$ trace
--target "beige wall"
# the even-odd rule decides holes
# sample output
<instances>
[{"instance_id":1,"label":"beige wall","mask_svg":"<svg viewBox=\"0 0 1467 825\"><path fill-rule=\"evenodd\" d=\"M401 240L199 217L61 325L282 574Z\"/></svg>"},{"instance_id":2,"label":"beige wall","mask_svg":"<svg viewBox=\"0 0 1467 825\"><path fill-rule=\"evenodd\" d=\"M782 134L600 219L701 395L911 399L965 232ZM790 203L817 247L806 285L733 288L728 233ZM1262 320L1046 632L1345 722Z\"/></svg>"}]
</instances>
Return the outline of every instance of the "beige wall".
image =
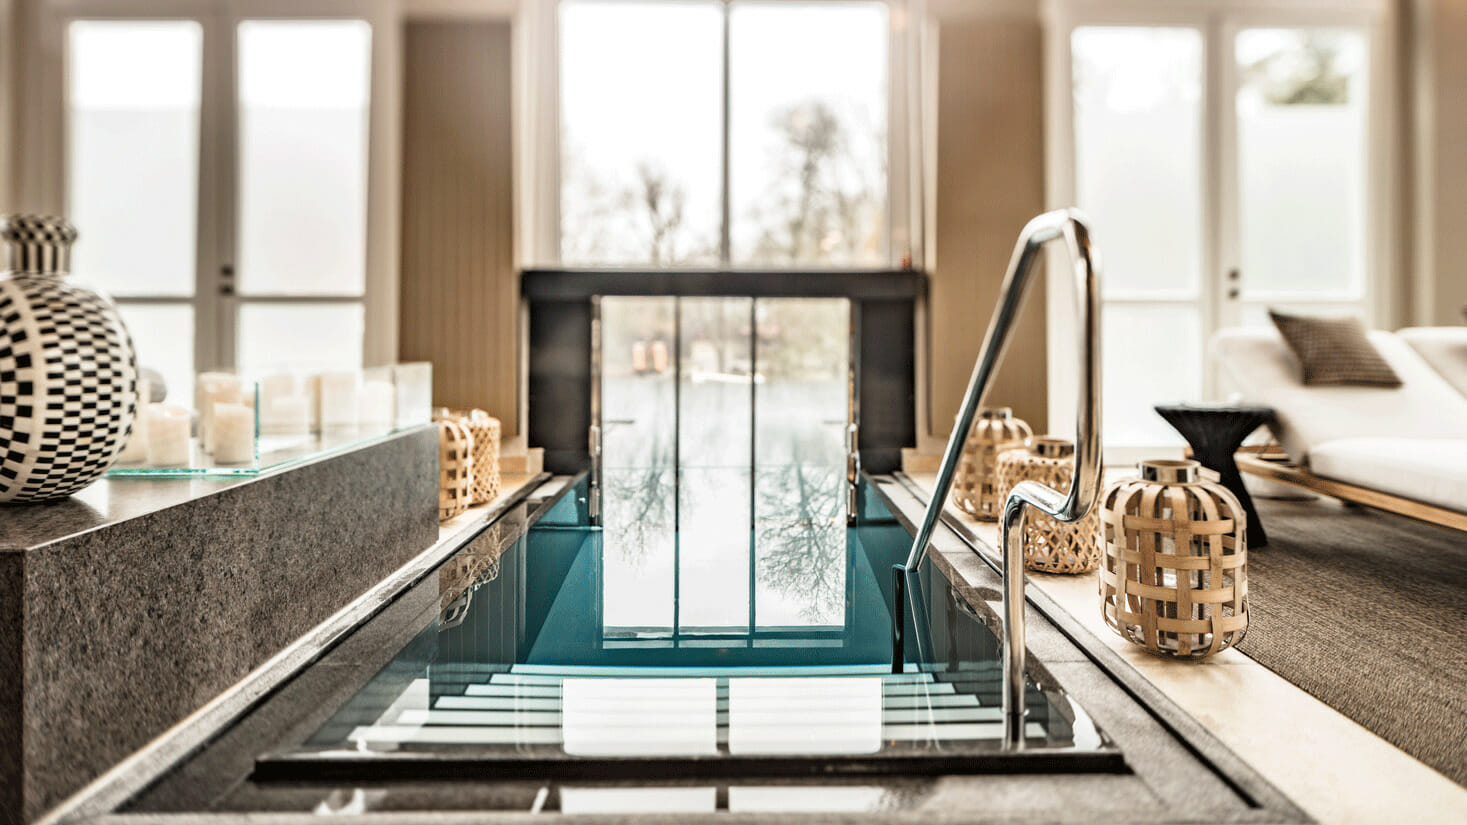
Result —
<instances>
[{"instance_id":1,"label":"beige wall","mask_svg":"<svg viewBox=\"0 0 1467 825\"><path fill-rule=\"evenodd\" d=\"M1018 232L1028 220L1044 209L1042 38L1038 18L1015 16L1011 18L939 18L938 47L935 242L928 306L929 432L939 437L949 433L975 360ZM988 403L1011 406L1019 417L1042 429L1048 417L1043 277L1036 279Z\"/></svg>"},{"instance_id":2,"label":"beige wall","mask_svg":"<svg viewBox=\"0 0 1467 825\"><path fill-rule=\"evenodd\" d=\"M404 29L403 147L400 324L400 358L435 362L434 393L437 404L482 407L501 420L506 438L517 434L517 349L518 283L513 262L513 211L511 129L511 34L509 21L409 20Z\"/></svg>"},{"instance_id":3,"label":"beige wall","mask_svg":"<svg viewBox=\"0 0 1467 825\"><path fill-rule=\"evenodd\" d=\"M1413 267L1414 324L1461 324L1464 320L1462 312L1467 305L1467 0L1411 0L1408 42L1414 51L1413 70L1415 137L1413 142L1415 179L1413 209L1415 220Z\"/></svg>"}]
</instances>

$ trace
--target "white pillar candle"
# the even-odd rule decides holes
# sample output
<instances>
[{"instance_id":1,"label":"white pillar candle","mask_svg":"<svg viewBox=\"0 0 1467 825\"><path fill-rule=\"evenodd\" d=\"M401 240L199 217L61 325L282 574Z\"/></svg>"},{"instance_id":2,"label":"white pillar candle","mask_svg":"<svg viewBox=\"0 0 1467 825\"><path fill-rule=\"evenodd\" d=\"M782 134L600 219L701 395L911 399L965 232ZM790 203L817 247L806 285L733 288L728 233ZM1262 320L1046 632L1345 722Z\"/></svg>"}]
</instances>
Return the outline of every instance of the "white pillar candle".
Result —
<instances>
[{"instance_id":1,"label":"white pillar candle","mask_svg":"<svg viewBox=\"0 0 1467 825\"><path fill-rule=\"evenodd\" d=\"M243 404L227 403L215 403L212 409L214 450L213 455L217 464L239 464L252 463L255 459L255 418L253 409Z\"/></svg>"},{"instance_id":2,"label":"white pillar candle","mask_svg":"<svg viewBox=\"0 0 1467 825\"><path fill-rule=\"evenodd\" d=\"M261 379L259 386L260 410L259 421L261 433L280 434L295 434L295 424L293 417L295 411L294 404L277 408L277 402L287 399L303 397L305 390L302 382L297 376L289 374L267 375ZM282 420L277 413L277 409L288 416Z\"/></svg>"},{"instance_id":3,"label":"white pillar candle","mask_svg":"<svg viewBox=\"0 0 1467 825\"><path fill-rule=\"evenodd\" d=\"M191 460L190 439L191 415L189 410L179 406L162 404L149 404L144 414L145 428L147 435L147 464L154 467L179 467L188 466Z\"/></svg>"},{"instance_id":4,"label":"white pillar candle","mask_svg":"<svg viewBox=\"0 0 1467 825\"><path fill-rule=\"evenodd\" d=\"M391 429L395 418L395 406L396 391L392 382L381 380L364 381L361 389L359 409L361 422L364 427L374 431Z\"/></svg>"},{"instance_id":5,"label":"white pillar candle","mask_svg":"<svg viewBox=\"0 0 1467 825\"><path fill-rule=\"evenodd\" d=\"M279 435L307 435L310 431L309 398L303 395L287 397L277 397L269 402L268 407L270 425L268 431L262 414L261 431Z\"/></svg>"},{"instance_id":6,"label":"white pillar candle","mask_svg":"<svg viewBox=\"0 0 1467 825\"><path fill-rule=\"evenodd\" d=\"M199 376L196 393L200 415L200 441L206 453L214 453L213 412L217 404L242 404L242 382L234 375L223 373L204 373Z\"/></svg>"},{"instance_id":7,"label":"white pillar candle","mask_svg":"<svg viewBox=\"0 0 1467 825\"><path fill-rule=\"evenodd\" d=\"M319 392L320 426L323 431L355 428L358 424L359 416L360 375L356 372L327 372L319 375Z\"/></svg>"}]
</instances>

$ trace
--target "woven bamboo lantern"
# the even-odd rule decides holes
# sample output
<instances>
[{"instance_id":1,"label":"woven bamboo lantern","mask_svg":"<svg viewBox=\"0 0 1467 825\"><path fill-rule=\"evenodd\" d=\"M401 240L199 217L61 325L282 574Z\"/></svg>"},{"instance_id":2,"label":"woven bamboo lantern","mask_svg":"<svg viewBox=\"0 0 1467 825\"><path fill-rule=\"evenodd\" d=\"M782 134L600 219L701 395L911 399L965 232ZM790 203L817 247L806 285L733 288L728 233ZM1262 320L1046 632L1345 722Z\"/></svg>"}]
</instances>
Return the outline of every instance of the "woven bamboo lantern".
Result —
<instances>
[{"instance_id":1,"label":"woven bamboo lantern","mask_svg":"<svg viewBox=\"0 0 1467 825\"><path fill-rule=\"evenodd\" d=\"M1211 656L1239 642L1247 630L1246 515L1235 496L1220 484L1205 478L1197 461L1147 461L1140 464L1141 478L1120 481L1106 489L1100 499L1104 532L1104 563L1099 577L1105 622L1118 634L1155 654L1193 661Z\"/></svg>"},{"instance_id":2,"label":"woven bamboo lantern","mask_svg":"<svg viewBox=\"0 0 1467 825\"><path fill-rule=\"evenodd\" d=\"M450 417L440 417L435 420L438 426L440 447L439 500L439 520L447 520L464 512L472 502L472 492L474 440L467 426L458 419Z\"/></svg>"},{"instance_id":3,"label":"woven bamboo lantern","mask_svg":"<svg viewBox=\"0 0 1467 825\"><path fill-rule=\"evenodd\" d=\"M474 460L472 490L472 501L475 505L488 503L498 496L501 485L499 458L501 435L501 422L481 409L464 410L449 413L459 418L469 430L474 440Z\"/></svg>"},{"instance_id":4,"label":"woven bamboo lantern","mask_svg":"<svg viewBox=\"0 0 1467 825\"><path fill-rule=\"evenodd\" d=\"M1032 435L1030 427L1023 421L1013 417L1010 407L981 408L965 441L954 479L952 498L958 507L981 521L996 521L1000 518L1004 499L999 494L996 467L998 457L1001 453L1024 446Z\"/></svg>"},{"instance_id":5,"label":"woven bamboo lantern","mask_svg":"<svg viewBox=\"0 0 1467 825\"><path fill-rule=\"evenodd\" d=\"M1027 569L1050 573L1077 574L1093 571L1100 565L1099 516L1093 510L1077 522L1066 523L1032 509L1026 514L1024 530L1024 556ZM1061 491L1068 489L1074 470L1074 445L1071 441L1049 437L1033 438L1029 447L1005 451L998 456L997 465L1000 511L1009 494L1021 481L1032 480Z\"/></svg>"}]
</instances>

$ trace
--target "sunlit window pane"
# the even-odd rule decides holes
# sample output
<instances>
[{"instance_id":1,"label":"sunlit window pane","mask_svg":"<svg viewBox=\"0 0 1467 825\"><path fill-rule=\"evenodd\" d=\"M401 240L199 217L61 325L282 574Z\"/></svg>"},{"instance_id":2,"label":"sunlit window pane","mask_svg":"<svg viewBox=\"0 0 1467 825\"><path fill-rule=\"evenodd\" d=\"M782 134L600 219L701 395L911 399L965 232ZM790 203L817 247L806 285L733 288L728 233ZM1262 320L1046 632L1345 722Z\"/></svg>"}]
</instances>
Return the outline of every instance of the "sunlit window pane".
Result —
<instances>
[{"instance_id":1,"label":"sunlit window pane","mask_svg":"<svg viewBox=\"0 0 1467 825\"><path fill-rule=\"evenodd\" d=\"M239 148L239 204L238 275L240 292L257 294L340 295L361 294L365 281L368 125L371 47L371 26L360 19L324 21L247 21L238 26Z\"/></svg>"},{"instance_id":2,"label":"sunlit window pane","mask_svg":"<svg viewBox=\"0 0 1467 825\"><path fill-rule=\"evenodd\" d=\"M1202 34L1190 28L1081 27L1072 33L1076 192L1078 205L1091 217L1096 237L1104 239L1107 294L1189 297L1198 293L1202 268Z\"/></svg>"},{"instance_id":3,"label":"sunlit window pane","mask_svg":"<svg viewBox=\"0 0 1467 825\"><path fill-rule=\"evenodd\" d=\"M733 263L777 266L880 265L887 256L887 11L882 2L785 4L763 3L736 4L730 9L730 216Z\"/></svg>"},{"instance_id":4,"label":"sunlit window pane","mask_svg":"<svg viewBox=\"0 0 1467 825\"><path fill-rule=\"evenodd\" d=\"M599 3L571 1L560 5L561 181L561 261L571 265L704 265L718 262L721 210L721 81L722 19L718 2Z\"/></svg>"},{"instance_id":5,"label":"sunlit window pane","mask_svg":"<svg viewBox=\"0 0 1467 825\"><path fill-rule=\"evenodd\" d=\"M1234 50L1240 82L1236 100L1241 283L1244 300L1327 294L1332 297L1361 297L1365 282L1367 145L1367 43L1359 32L1292 29L1250 29L1238 33Z\"/></svg>"},{"instance_id":6,"label":"sunlit window pane","mask_svg":"<svg viewBox=\"0 0 1467 825\"><path fill-rule=\"evenodd\" d=\"M74 21L68 28L67 106L68 156L68 212L80 233L73 260L75 272L117 295L192 295L195 288L202 41L201 27L194 21ZM188 350L192 341L178 341L174 345Z\"/></svg>"},{"instance_id":7,"label":"sunlit window pane","mask_svg":"<svg viewBox=\"0 0 1467 825\"><path fill-rule=\"evenodd\" d=\"M281 369L353 368L362 366L365 313L362 305L351 303L293 303L289 304L246 304L239 309L237 345L237 364L244 371L261 371Z\"/></svg>"},{"instance_id":8,"label":"sunlit window pane","mask_svg":"<svg viewBox=\"0 0 1467 825\"><path fill-rule=\"evenodd\" d=\"M188 404L192 398L192 385L195 373L194 360L194 332L193 311L190 306L177 304L154 304L125 302L119 305L120 312L132 338L139 366L155 370L162 375L167 387L167 397Z\"/></svg>"}]
</instances>

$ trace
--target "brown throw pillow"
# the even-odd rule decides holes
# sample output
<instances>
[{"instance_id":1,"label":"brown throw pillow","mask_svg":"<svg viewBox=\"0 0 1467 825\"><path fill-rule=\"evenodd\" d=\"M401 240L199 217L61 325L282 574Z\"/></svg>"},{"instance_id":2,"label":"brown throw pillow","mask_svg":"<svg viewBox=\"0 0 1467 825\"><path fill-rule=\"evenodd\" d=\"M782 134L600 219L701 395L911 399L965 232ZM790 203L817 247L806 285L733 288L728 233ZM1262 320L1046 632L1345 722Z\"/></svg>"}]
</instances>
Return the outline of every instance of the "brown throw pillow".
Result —
<instances>
[{"instance_id":1,"label":"brown throw pillow","mask_svg":"<svg viewBox=\"0 0 1467 825\"><path fill-rule=\"evenodd\" d=\"M1402 382L1390 366L1370 342L1361 323L1353 317L1329 318L1287 315L1270 310L1269 314L1275 326L1302 364L1304 385L1346 385L1400 387Z\"/></svg>"}]
</instances>

